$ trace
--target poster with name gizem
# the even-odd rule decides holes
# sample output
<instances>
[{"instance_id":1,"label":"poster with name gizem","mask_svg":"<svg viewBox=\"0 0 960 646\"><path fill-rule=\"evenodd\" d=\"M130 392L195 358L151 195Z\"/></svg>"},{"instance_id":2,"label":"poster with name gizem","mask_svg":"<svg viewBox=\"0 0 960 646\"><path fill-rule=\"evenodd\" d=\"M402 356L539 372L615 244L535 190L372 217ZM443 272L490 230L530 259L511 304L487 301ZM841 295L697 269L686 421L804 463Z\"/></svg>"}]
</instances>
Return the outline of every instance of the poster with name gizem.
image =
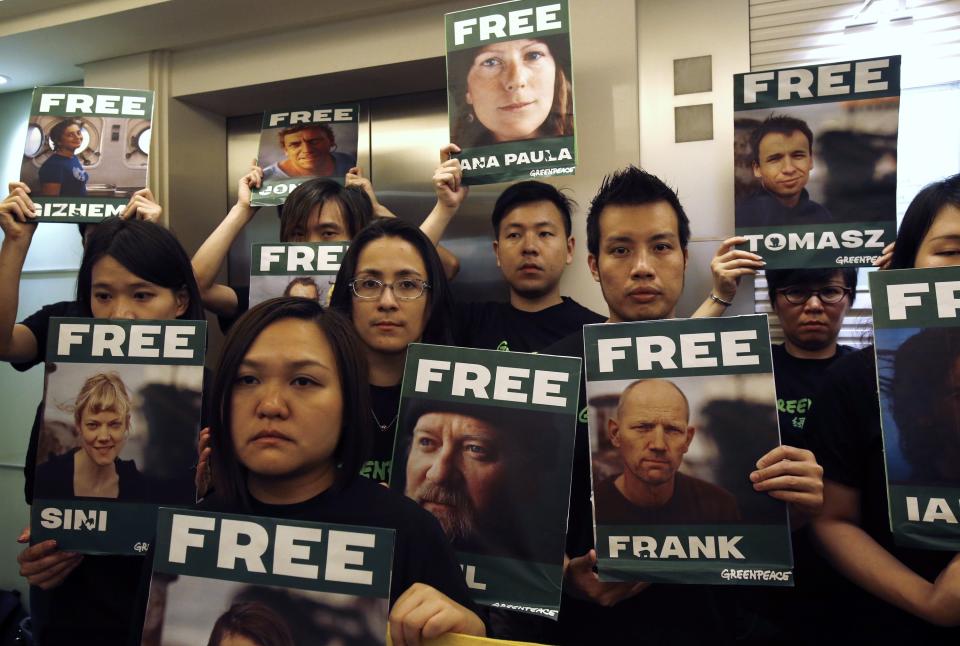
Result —
<instances>
[{"instance_id":1,"label":"poster with name gizem","mask_svg":"<svg viewBox=\"0 0 960 646\"><path fill-rule=\"evenodd\" d=\"M249 302L251 307L269 299L284 296L294 296L313 300L326 307L329 302L336 276L343 257L348 247L347 243L284 243L256 244L252 246Z\"/></svg>"}]
</instances>

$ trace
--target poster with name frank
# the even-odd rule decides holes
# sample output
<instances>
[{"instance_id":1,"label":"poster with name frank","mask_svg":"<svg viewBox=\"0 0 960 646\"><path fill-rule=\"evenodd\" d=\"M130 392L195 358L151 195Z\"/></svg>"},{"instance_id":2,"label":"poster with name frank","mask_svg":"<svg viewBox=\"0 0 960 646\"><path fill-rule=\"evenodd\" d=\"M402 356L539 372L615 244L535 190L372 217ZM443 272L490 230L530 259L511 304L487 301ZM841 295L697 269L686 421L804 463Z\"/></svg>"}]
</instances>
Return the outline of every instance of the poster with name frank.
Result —
<instances>
[{"instance_id":1,"label":"poster with name frank","mask_svg":"<svg viewBox=\"0 0 960 646\"><path fill-rule=\"evenodd\" d=\"M157 540L141 646L182 646L199 644L376 646L385 644L395 530L308 522L273 518L160 508L157 526Z\"/></svg>"},{"instance_id":2,"label":"poster with name frank","mask_svg":"<svg viewBox=\"0 0 960 646\"><path fill-rule=\"evenodd\" d=\"M692 584L730 584L792 586L792 549L785 504L753 489L749 477L759 458L780 444L768 325L765 314L724 318L672 320L593 325L583 328L596 547L601 581L643 581Z\"/></svg>"},{"instance_id":3,"label":"poster with name frank","mask_svg":"<svg viewBox=\"0 0 960 646\"><path fill-rule=\"evenodd\" d=\"M567 357L413 344L408 349L402 388L390 485L435 515L455 550L474 600L478 603L558 619L580 376L580 360Z\"/></svg>"},{"instance_id":4,"label":"poster with name frank","mask_svg":"<svg viewBox=\"0 0 960 646\"><path fill-rule=\"evenodd\" d=\"M459 158L465 184L485 184L575 173L577 156L574 127L574 109L570 22L567 0L515 0L508 2L445 14L447 81L450 140L461 148Z\"/></svg>"},{"instance_id":5,"label":"poster with name frank","mask_svg":"<svg viewBox=\"0 0 960 646\"><path fill-rule=\"evenodd\" d=\"M150 151L153 91L58 86L34 88L19 180L29 186L39 222L97 223L106 217L121 215L132 194L146 186Z\"/></svg>"},{"instance_id":6,"label":"poster with name frank","mask_svg":"<svg viewBox=\"0 0 960 646\"><path fill-rule=\"evenodd\" d=\"M269 299L284 296L294 296L313 300L326 307L332 293L333 285L343 257L348 247L347 243L274 243L272 244L253 244L250 283L250 307Z\"/></svg>"},{"instance_id":7,"label":"poster with name frank","mask_svg":"<svg viewBox=\"0 0 960 646\"><path fill-rule=\"evenodd\" d=\"M157 505L188 505L195 500L194 470L198 434L200 427L206 323L199 321L171 321L53 318L50 323L42 414L37 450L33 505L31 509L31 542L56 539L61 549L87 553L137 554L145 552L154 539Z\"/></svg>"},{"instance_id":8,"label":"poster with name frank","mask_svg":"<svg viewBox=\"0 0 960 646\"><path fill-rule=\"evenodd\" d=\"M870 273L870 290L874 311L874 343L891 529L896 543L907 547L955 551L960 549L960 382L960 267L947 267L932 269L910 269Z\"/></svg>"},{"instance_id":9,"label":"poster with name frank","mask_svg":"<svg viewBox=\"0 0 960 646\"><path fill-rule=\"evenodd\" d=\"M792 268L833 268L870 265L896 236L897 149L900 85L900 56L878 58L746 73L734 76L734 132L735 233L748 238L744 248L763 257L769 269Z\"/></svg>"},{"instance_id":10,"label":"poster with name frank","mask_svg":"<svg viewBox=\"0 0 960 646\"><path fill-rule=\"evenodd\" d=\"M258 162L263 170L263 179L259 189L254 189L251 200L253 206L282 205L297 186L313 178L327 178L343 183L346 173L357 164L359 104L340 104L269 112L264 112L261 129Z\"/></svg>"}]
</instances>

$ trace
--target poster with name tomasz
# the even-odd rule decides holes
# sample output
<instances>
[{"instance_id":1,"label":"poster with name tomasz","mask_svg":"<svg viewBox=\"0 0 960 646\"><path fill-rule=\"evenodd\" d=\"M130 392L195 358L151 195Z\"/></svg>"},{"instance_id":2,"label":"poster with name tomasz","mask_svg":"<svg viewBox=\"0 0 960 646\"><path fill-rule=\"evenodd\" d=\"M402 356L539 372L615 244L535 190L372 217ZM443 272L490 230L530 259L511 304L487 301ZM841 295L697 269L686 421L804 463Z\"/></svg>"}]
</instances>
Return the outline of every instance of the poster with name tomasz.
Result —
<instances>
[{"instance_id":1,"label":"poster with name tomasz","mask_svg":"<svg viewBox=\"0 0 960 646\"><path fill-rule=\"evenodd\" d=\"M574 109L570 22L567 0L516 0L447 14L445 18L448 106L451 141L463 150L458 156L465 184L484 184L542 177L571 175L575 173L577 156L574 126Z\"/></svg>"},{"instance_id":2,"label":"poster with name tomasz","mask_svg":"<svg viewBox=\"0 0 960 646\"><path fill-rule=\"evenodd\" d=\"M895 542L906 547L955 551L960 549L960 377L960 267L947 267L932 269L910 269L870 273L870 289L873 306L874 338L890 519Z\"/></svg>"},{"instance_id":3,"label":"poster with name tomasz","mask_svg":"<svg viewBox=\"0 0 960 646\"><path fill-rule=\"evenodd\" d=\"M578 398L581 360L575 358L418 344L412 344L407 351L390 485L436 515L456 553L470 591L476 603L558 619Z\"/></svg>"},{"instance_id":4,"label":"poster with name tomasz","mask_svg":"<svg viewBox=\"0 0 960 646\"><path fill-rule=\"evenodd\" d=\"M56 538L60 549L89 553L137 554L146 551L155 534L157 505L188 505L195 501L194 469L201 413L206 323L201 321L137 320L54 318L50 324L42 417L39 434L31 522L33 543Z\"/></svg>"},{"instance_id":5,"label":"poster with name tomasz","mask_svg":"<svg viewBox=\"0 0 960 646\"><path fill-rule=\"evenodd\" d=\"M734 75L735 233L749 238L742 247L763 257L769 269L809 267L836 268L847 266L869 266L896 237L897 146L900 85L900 56L885 57Z\"/></svg>"},{"instance_id":6,"label":"poster with name tomasz","mask_svg":"<svg viewBox=\"0 0 960 646\"><path fill-rule=\"evenodd\" d=\"M153 91L58 86L34 88L19 180L29 186L41 222L96 223L109 216L121 215L132 194L146 186L150 150Z\"/></svg>"},{"instance_id":7,"label":"poster with name tomasz","mask_svg":"<svg viewBox=\"0 0 960 646\"><path fill-rule=\"evenodd\" d=\"M395 530L297 521L285 519L160 508L157 529L157 539L142 646L182 646L202 644L375 646L385 644Z\"/></svg>"},{"instance_id":8,"label":"poster with name tomasz","mask_svg":"<svg viewBox=\"0 0 960 646\"><path fill-rule=\"evenodd\" d=\"M313 178L328 178L343 183L346 173L357 164L359 104L339 104L316 107L269 112L264 113L261 130L258 161L263 170L263 180L260 188L253 191L251 204L255 206L281 205L297 186Z\"/></svg>"},{"instance_id":9,"label":"poster with name tomasz","mask_svg":"<svg viewBox=\"0 0 960 646\"><path fill-rule=\"evenodd\" d=\"M342 259L348 247L347 243L273 243L273 244L253 244L250 283L250 307L269 299L284 296L294 296L313 300L327 307Z\"/></svg>"},{"instance_id":10,"label":"poster with name tomasz","mask_svg":"<svg viewBox=\"0 0 960 646\"><path fill-rule=\"evenodd\" d=\"M695 584L793 585L791 540L785 504L753 489L749 477L759 458L780 444L767 317L763 314L723 318L671 320L592 325L584 327L585 363L596 546L601 581L644 581Z\"/></svg>"}]
</instances>

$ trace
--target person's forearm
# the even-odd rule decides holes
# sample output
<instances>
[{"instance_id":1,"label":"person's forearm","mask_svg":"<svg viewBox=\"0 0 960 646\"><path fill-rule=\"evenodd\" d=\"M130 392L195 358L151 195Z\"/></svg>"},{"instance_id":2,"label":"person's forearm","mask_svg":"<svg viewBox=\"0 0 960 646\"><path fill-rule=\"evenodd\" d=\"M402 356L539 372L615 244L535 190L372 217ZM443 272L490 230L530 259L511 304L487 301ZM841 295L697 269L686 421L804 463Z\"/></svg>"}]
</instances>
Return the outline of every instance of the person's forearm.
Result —
<instances>
[{"instance_id":1,"label":"person's forearm","mask_svg":"<svg viewBox=\"0 0 960 646\"><path fill-rule=\"evenodd\" d=\"M930 601L933 591L933 585L907 567L881 546L859 526L847 520L829 519L821 517L813 521L812 528L814 538L833 565L846 577L870 593L903 610L928 621L936 621Z\"/></svg>"},{"instance_id":2,"label":"person's forearm","mask_svg":"<svg viewBox=\"0 0 960 646\"><path fill-rule=\"evenodd\" d=\"M251 206L238 204L234 205L227 215L214 231L204 242L192 258L192 265L198 285L201 291L209 290L214 284L221 267L229 252L230 248L240 233L252 218L255 212Z\"/></svg>"},{"instance_id":3,"label":"person's forearm","mask_svg":"<svg viewBox=\"0 0 960 646\"><path fill-rule=\"evenodd\" d=\"M376 217L387 218L395 218L397 217L392 211L382 204L378 202L373 202L373 212Z\"/></svg>"},{"instance_id":4,"label":"person's forearm","mask_svg":"<svg viewBox=\"0 0 960 646\"><path fill-rule=\"evenodd\" d=\"M708 296L692 315L690 318L699 318L718 317L723 316L726 312L727 306L717 302L709 296Z\"/></svg>"},{"instance_id":5,"label":"person's forearm","mask_svg":"<svg viewBox=\"0 0 960 646\"><path fill-rule=\"evenodd\" d=\"M0 359L9 360L13 349L14 330L18 307L20 278L30 242L29 238L24 241L14 241L9 238L5 238L0 246Z\"/></svg>"},{"instance_id":6,"label":"person's forearm","mask_svg":"<svg viewBox=\"0 0 960 646\"><path fill-rule=\"evenodd\" d=\"M438 201L420 226L421 231L436 245L439 245L447 227L456 213L458 209L454 207L447 206Z\"/></svg>"}]
</instances>

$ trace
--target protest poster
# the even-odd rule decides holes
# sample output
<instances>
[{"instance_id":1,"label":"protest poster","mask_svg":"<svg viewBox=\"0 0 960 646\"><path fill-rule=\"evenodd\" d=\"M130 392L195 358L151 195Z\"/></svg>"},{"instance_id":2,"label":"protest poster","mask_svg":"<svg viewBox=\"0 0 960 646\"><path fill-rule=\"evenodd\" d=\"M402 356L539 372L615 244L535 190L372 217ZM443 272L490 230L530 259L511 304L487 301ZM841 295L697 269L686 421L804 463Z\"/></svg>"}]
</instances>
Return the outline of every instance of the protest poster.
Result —
<instances>
[{"instance_id":1,"label":"protest poster","mask_svg":"<svg viewBox=\"0 0 960 646\"><path fill-rule=\"evenodd\" d=\"M596 547L601 581L643 581L694 584L792 585L792 552L786 505L754 490L748 477L759 458L780 444L768 325L765 314L722 318L664 320L584 326L584 347Z\"/></svg>"},{"instance_id":2,"label":"protest poster","mask_svg":"<svg viewBox=\"0 0 960 646\"><path fill-rule=\"evenodd\" d=\"M474 599L479 604L520 611L558 619L579 389L580 360L576 358L419 344L409 345L402 387L390 486L415 501L437 517L455 551Z\"/></svg>"},{"instance_id":3,"label":"protest poster","mask_svg":"<svg viewBox=\"0 0 960 646\"><path fill-rule=\"evenodd\" d=\"M260 188L253 190L251 201L252 206L271 206L283 204L291 192L302 183L315 178L329 178L342 184L348 171L356 165L359 134L359 104L354 103L264 112L260 137L258 161L263 170L263 178Z\"/></svg>"},{"instance_id":4,"label":"protest poster","mask_svg":"<svg viewBox=\"0 0 960 646\"><path fill-rule=\"evenodd\" d=\"M847 266L869 266L896 236L897 145L900 85L900 56L886 57L739 74L734 76L734 119L735 233L749 238L743 248L763 256L767 269L794 268L837 268Z\"/></svg>"},{"instance_id":5,"label":"protest poster","mask_svg":"<svg viewBox=\"0 0 960 646\"><path fill-rule=\"evenodd\" d=\"M157 505L186 505L195 501L194 469L200 425L207 323L200 321L125 320L74 318L52 318L50 324L41 425L39 433L33 503L31 509L32 543L54 538L61 549L86 553L136 554L146 552L155 534Z\"/></svg>"},{"instance_id":6,"label":"protest poster","mask_svg":"<svg viewBox=\"0 0 960 646\"><path fill-rule=\"evenodd\" d=\"M153 91L58 86L34 88L19 181L29 185L31 198L37 207L36 214L41 222L98 223L105 217L121 215L132 194L146 186L150 150Z\"/></svg>"},{"instance_id":7,"label":"protest poster","mask_svg":"<svg viewBox=\"0 0 960 646\"><path fill-rule=\"evenodd\" d=\"M314 300L326 308L329 301L342 258L349 246L345 243L287 243L253 244L251 257L255 260L251 263L250 290L250 308L273 297L294 296Z\"/></svg>"},{"instance_id":8,"label":"protest poster","mask_svg":"<svg viewBox=\"0 0 960 646\"><path fill-rule=\"evenodd\" d=\"M945 267L932 269L908 269L870 273L870 292L873 305L874 343L891 531L897 544L913 548L960 551L960 346L960 267Z\"/></svg>"},{"instance_id":9,"label":"protest poster","mask_svg":"<svg viewBox=\"0 0 960 646\"><path fill-rule=\"evenodd\" d=\"M385 645L395 530L299 521L285 519L160 508L158 518L157 537L142 646L182 646L200 644L226 644L228 635L239 644L370 646Z\"/></svg>"},{"instance_id":10,"label":"protest poster","mask_svg":"<svg viewBox=\"0 0 960 646\"><path fill-rule=\"evenodd\" d=\"M570 22L567 0L515 0L446 14L445 18L447 86L450 140L461 148L458 158L462 167L464 184L485 184L575 173L577 156L574 126L574 108Z\"/></svg>"}]
</instances>

